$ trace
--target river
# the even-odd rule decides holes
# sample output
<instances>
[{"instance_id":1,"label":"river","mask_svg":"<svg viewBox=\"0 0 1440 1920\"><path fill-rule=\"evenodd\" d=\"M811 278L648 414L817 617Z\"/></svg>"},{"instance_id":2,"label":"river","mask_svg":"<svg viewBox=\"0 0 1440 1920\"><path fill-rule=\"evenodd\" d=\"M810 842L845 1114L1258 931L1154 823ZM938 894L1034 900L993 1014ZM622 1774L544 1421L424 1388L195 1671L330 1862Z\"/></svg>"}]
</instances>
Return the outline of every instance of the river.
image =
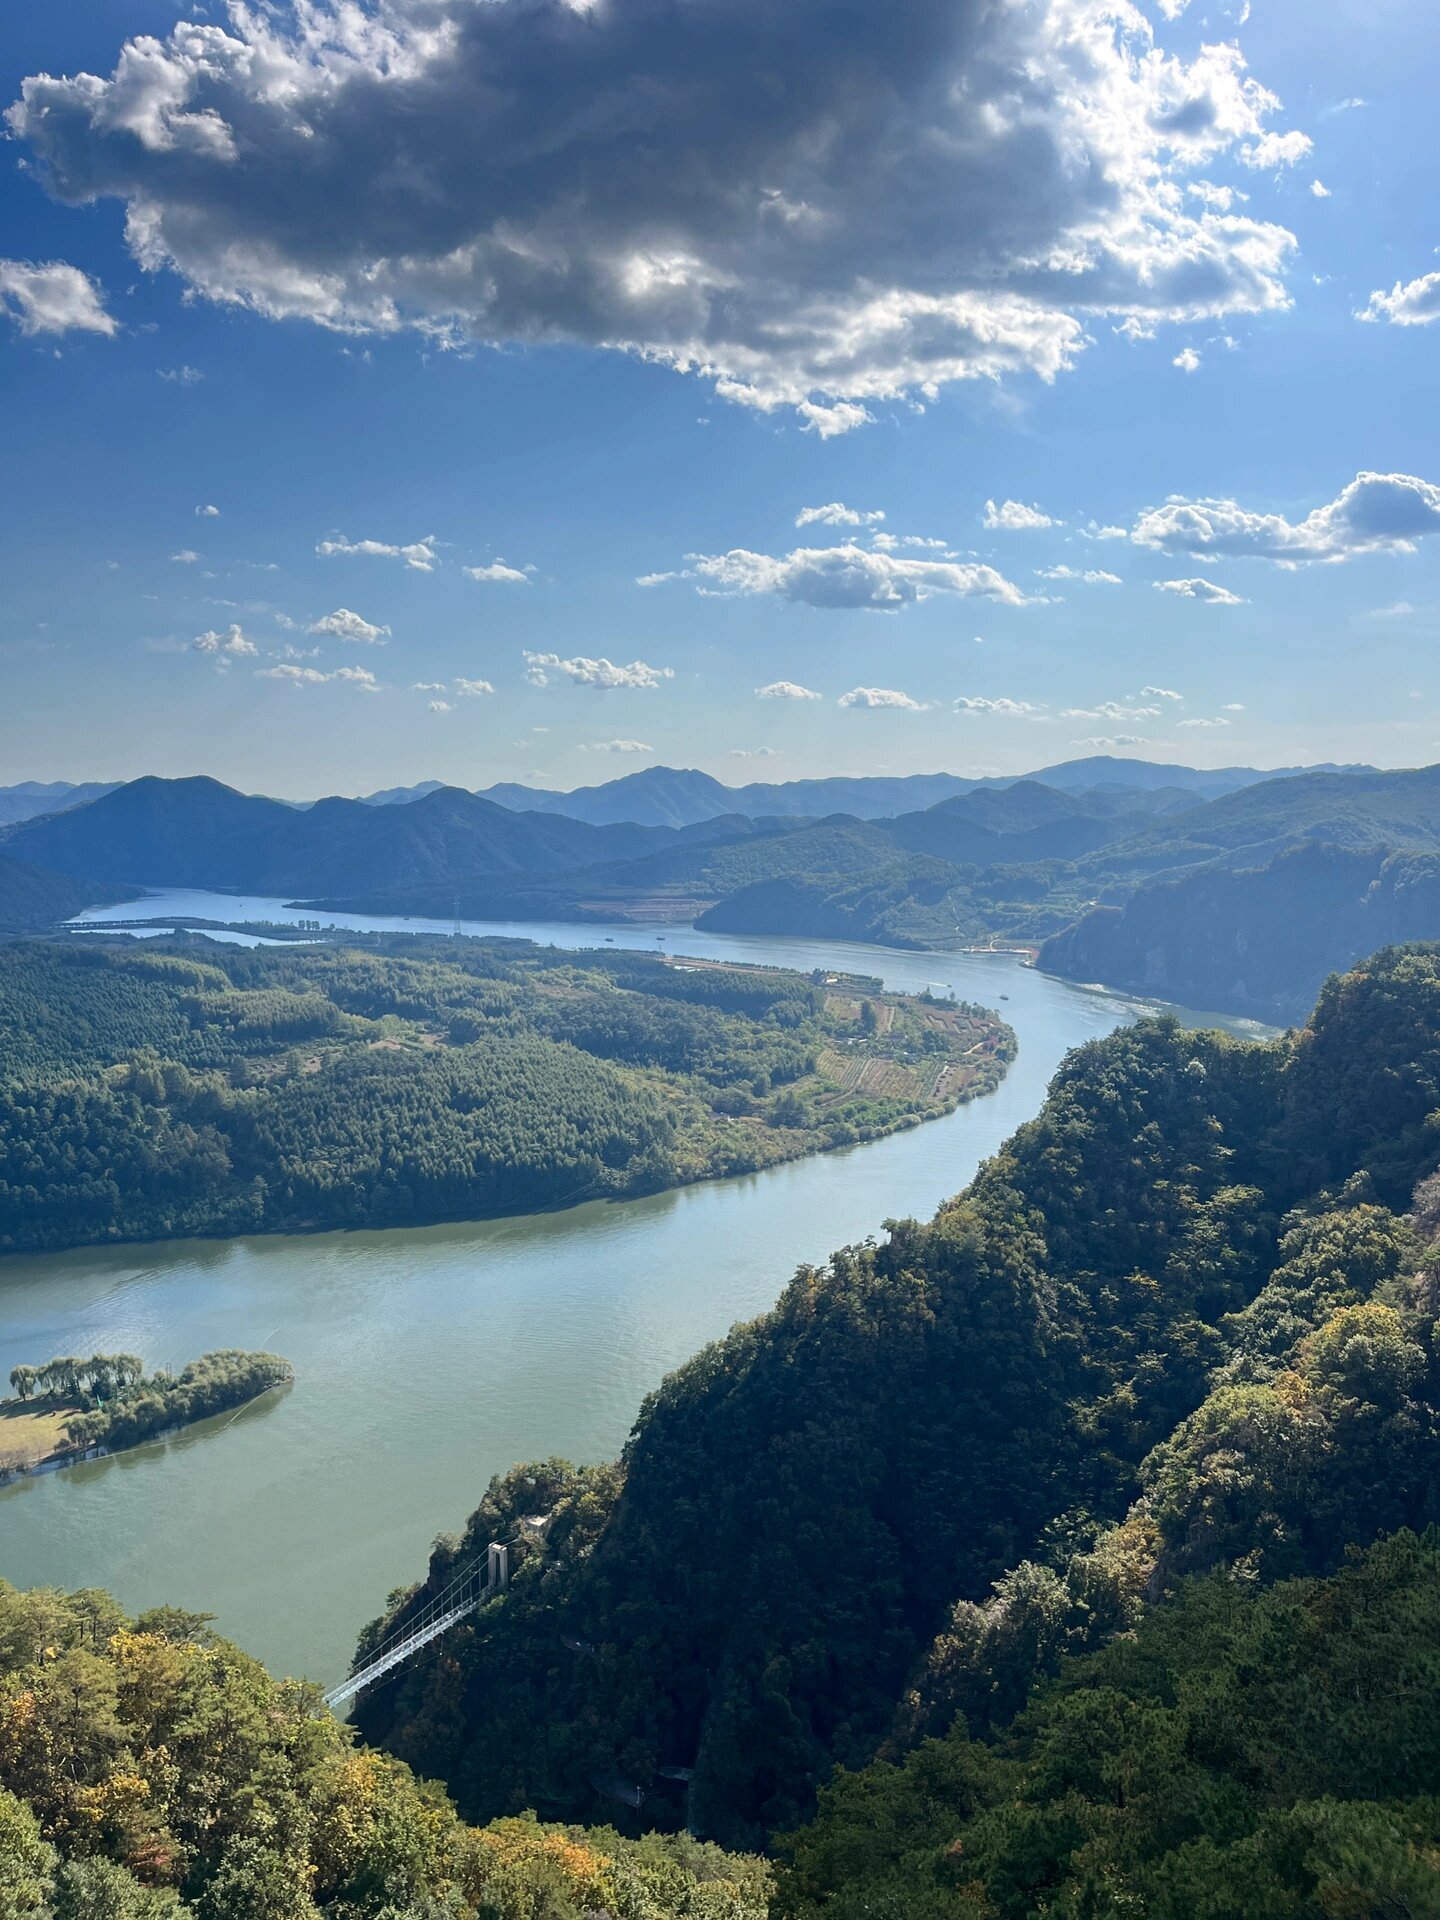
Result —
<instances>
[{"instance_id":1,"label":"river","mask_svg":"<svg viewBox=\"0 0 1440 1920\"><path fill-rule=\"evenodd\" d=\"M389 1590L422 1576L432 1538L462 1525L492 1475L519 1460L557 1454L582 1462L615 1456L648 1389L704 1343L771 1305L795 1266L879 1230L886 1216L929 1215L1038 1104L1065 1051L1134 1017L1134 1002L1068 985L1000 956L912 953L803 939L717 936L667 926L663 944L675 953L880 974L889 988L944 991L1000 1008L1019 1036L1019 1056L998 1092L942 1119L861 1147L636 1201L588 1204L561 1213L428 1228L160 1243L0 1260L0 1370L60 1353L133 1350L149 1364L180 1364L214 1347L273 1348L296 1365L294 1388L162 1442L0 1489L0 1575L17 1585L105 1586L131 1610L165 1602L216 1614L218 1628L276 1669L331 1683L345 1674L358 1627L381 1610ZM280 902L166 890L129 907L94 913L270 920L300 918ZM519 935L564 946L657 946L653 928L470 923L465 931ZM354 915L344 926L426 928Z\"/></svg>"}]
</instances>

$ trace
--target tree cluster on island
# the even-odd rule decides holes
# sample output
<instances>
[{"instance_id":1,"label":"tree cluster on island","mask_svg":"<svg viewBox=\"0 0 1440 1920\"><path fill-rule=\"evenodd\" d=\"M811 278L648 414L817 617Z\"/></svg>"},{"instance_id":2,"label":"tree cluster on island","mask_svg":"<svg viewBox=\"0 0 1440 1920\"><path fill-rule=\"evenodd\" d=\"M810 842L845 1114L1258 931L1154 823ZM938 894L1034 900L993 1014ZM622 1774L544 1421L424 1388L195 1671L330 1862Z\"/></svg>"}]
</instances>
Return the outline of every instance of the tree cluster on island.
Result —
<instances>
[{"instance_id":1,"label":"tree cluster on island","mask_svg":"<svg viewBox=\"0 0 1440 1920\"><path fill-rule=\"evenodd\" d=\"M63 1434L62 1443L41 1451L54 1461L100 1448L111 1450L137 1445L145 1440L241 1406L294 1379L291 1364L273 1353L220 1349L206 1354L177 1372L162 1368L147 1376L141 1358L128 1354L57 1357L41 1365L17 1364L9 1373L16 1400L0 1404L9 1425L25 1427L8 1416L38 1411L47 1401L58 1414ZM37 1454L12 1444L0 1458L0 1470L21 1470L36 1463Z\"/></svg>"}]
</instances>

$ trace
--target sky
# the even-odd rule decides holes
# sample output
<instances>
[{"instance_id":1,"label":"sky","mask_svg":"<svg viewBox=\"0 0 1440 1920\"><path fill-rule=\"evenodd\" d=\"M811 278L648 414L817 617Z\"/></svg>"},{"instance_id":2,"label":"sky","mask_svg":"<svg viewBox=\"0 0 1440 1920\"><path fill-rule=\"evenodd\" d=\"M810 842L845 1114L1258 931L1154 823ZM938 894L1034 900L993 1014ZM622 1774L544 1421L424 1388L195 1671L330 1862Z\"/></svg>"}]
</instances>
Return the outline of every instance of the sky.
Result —
<instances>
[{"instance_id":1,"label":"sky","mask_svg":"<svg viewBox=\"0 0 1440 1920\"><path fill-rule=\"evenodd\" d=\"M9 138L0 148L0 782L198 773L297 799L419 781L588 785L656 763L700 767L731 784L842 772L1016 772L1097 751L1208 766L1440 760L1440 250L1432 96L1440 23L1431 0L571 0L280 0L272 6L55 0L7 16L0 75Z\"/></svg>"}]
</instances>

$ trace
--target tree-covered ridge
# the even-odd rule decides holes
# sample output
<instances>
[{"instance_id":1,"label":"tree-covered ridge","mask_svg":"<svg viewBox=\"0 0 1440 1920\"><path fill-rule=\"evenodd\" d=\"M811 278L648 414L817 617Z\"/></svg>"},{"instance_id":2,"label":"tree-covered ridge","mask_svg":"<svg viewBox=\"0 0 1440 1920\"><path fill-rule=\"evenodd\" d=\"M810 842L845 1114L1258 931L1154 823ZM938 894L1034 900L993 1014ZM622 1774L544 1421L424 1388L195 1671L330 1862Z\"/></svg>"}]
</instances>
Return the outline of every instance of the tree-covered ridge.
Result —
<instances>
[{"instance_id":1,"label":"tree-covered ridge","mask_svg":"<svg viewBox=\"0 0 1440 1920\"><path fill-rule=\"evenodd\" d=\"M1268 1588L1217 1576L1188 1583L1169 1604L1147 1611L1134 1634L1071 1662L995 1740L972 1741L961 1722L947 1739L929 1741L901 1762L841 1777L823 1793L816 1823L796 1835L772 1911L778 1920L1064 1920L1139 1914L1150 1920L1321 1920L1321 1916L1427 1917L1440 1911L1440 1529L1392 1535L1331 1579L1301 1578Z\"/></svg>"},{"instance_id":2,"label":"tree-covered ridge","mask_svg":"<svg viewBox=\"0 0 1440 1920\"><path fill-rule=\"evenodd\" d=\"M883 994L874 983L812 979L776 970L673 964L653 954L565 954L512 941L445 941L396 936L366 944L243 949L212 943L0 945L0 1251L174 1235L393 1224L530 1211L756 1169L803 1153L853 1143L947 1110L997 1084L1014 1049L1011 1031L983 1009Z\"/></svg>"},{"instance_id":3,"label":"tree-covered ridge","mask_svg":"<svg viewBox=\"0 0 1440 1920\"><path fill-rule=\"evenodd\" d=\"M1307 1031L1253 1047L1155 1020L1078 1050L1060 1070L1044 1108L930 1224L891 1223L888 1237L799 1272L773 1312L696 1357L651 1396L615 1469L523 1469L493 1487L464 1541L437 1550L426 1591L497 1529L541 1510L554 1515L543 1554L524 1551L507 1597L453 1634L445 1660L362 1699L360 1723L416 1765L444 1776L472 1815L524 1804L573 1818L603 1806L601 1782L620 1778L648 1791L645 1817L752 1844L802 1821L835 1762L858 1768L964 1716L977 1732L1003 1723L1063 1655L1102 1644L1188 1575L1222 1566L1257 1582L1334 1570L1349 1542L1440 1519L1435 1283L1423 1183L1440 1159L1440 952L1391 950L1328 988ZM484 1732L496 1715L517 1731L500 1758ZM683 1798L666 1781L675 1768L694 1772Z\"/></svg>"},{"instance_id":4,"label":"tree-covered ridge","mask_svg":"<svg viewBox=\"0 0 1440 1920\"><path fill-rule=\"evenodd\" d=\"M271 1678L259 1664L209 1630L207 1618L161 1607L132 1620L104 1593L19 1592L0 1581L0 1920L456 1920L727 1920L763 1920L769 1874L761 1863L683 1839L625 1840L622 1835L508 1820L480 1830L461 1825L443 1793L391 1759L356 1747L306 1684Z\"/></svg>"},{"instance_id":5,"label":"tree-covered ridge","mask_svg":"<svg viewBox=\"0 0 1440 1920\"><path fill-rule=\"evenodd\" d=\"M124 899L126 890L60 874L0 852L0 933L15 933L53 926L88 907Z\"/></svg>"}]
</instances>

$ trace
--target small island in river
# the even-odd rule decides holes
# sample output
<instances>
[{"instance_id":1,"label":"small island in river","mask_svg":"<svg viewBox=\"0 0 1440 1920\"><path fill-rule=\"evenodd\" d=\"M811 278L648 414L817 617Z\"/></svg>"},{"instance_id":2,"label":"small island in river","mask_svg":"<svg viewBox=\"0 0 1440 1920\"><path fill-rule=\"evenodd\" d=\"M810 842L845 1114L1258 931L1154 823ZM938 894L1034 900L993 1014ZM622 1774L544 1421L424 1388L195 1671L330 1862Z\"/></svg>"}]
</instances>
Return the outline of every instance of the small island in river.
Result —
<instances>
[{"instance_id":1,"label":"small island in river","mask_svg":"<svg viewBox=\"0 0 1440 1920\"><path fill-rule=\"evenodd\" d=\"M0 1481L43 1467L65 1465L99 1452L115 1452L245 1404L294 1379L290 1363L271 1353L221 1349L204 1355L177 1374L162 1369L147 1377L139 1357L127 1354L58 1357L40 1365L16 1365L9 1374L15 1397L0 1401Z\"/></svg>"},{"instance_id":2,"label":"small island in river","mask_svg":"<svg viewBox=\"0 0 1440 1920\"><path fill-rule=\"evenodd\" d=\"M0 945L0 1253L185 1236L397 1226L548 1211L591 1199L636 1196L862 1142L940 1115L998 1085L1015 1053L1015 1035L995 1012L953 1000L889 993L872 977L712 962L615 949L572 953L516 940L349 934L303 946L239 948L192 934L152 940L98 936Z\"/></svg>"}]
</instances>

